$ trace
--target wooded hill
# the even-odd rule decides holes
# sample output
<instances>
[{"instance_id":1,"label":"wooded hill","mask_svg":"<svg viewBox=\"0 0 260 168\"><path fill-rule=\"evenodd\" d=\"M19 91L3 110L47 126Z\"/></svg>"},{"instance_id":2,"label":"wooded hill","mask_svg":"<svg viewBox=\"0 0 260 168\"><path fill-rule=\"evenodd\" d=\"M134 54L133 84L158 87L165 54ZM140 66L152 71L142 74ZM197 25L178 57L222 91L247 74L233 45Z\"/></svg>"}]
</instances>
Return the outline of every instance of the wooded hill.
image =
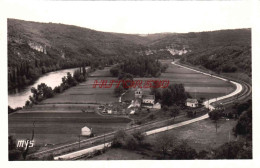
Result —
<instances>
[{"instance_id":1,"label":"wooded hill","mask_svg":"<svg viewBox=\"0 0 260 168\"><path fill-rule=\"evenodd\" d=\"M215 71L219 71L224 69L229 72L233 72L239 70L251 74L251 29L223 30L219 31L181 34L175 33L161 33L145 35L140 35L102 32L80 27L69 25L50 23L41 23L12 19L8 19L8 83L9 89L22 86L32 82L41 75L47 72L61 69L83 66L90 66L93 68L103 68L104 66L113 64L123 60L127 57L137 56L152 55L158 58L168 58L173 57L167 49L176 49L178 50L187 49L188 53L184 55L182 61L197 65L198 64ZM231 68L227 67L231 64Z\"/></svg>"}]
</instances>

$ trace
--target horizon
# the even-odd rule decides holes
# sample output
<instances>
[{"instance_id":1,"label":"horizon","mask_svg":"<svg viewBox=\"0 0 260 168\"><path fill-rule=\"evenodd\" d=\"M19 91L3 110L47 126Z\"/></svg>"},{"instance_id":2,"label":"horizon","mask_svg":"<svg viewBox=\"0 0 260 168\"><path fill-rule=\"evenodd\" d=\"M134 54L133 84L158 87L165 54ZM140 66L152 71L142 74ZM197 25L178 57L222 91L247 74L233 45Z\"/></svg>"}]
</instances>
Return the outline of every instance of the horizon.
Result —
<instances>
[{"instance_id":1,"label":"horizon","mask_svg":"<svg viewBox=\"0 0 260 168\"><path fill-rule=\"evenodd\" d=\"M221 29L206 31L190 32L181 33L175 32L164 32L152 33L144 34L132 33L128 33L112 32L103 31L92 29L87 27L83 27L76 25L66 24L62 23L48 22L42 22L27 20L18 19L14 18L8 18L6 19L17 20L26 22L30 22L44 24L58 24L68 26L74 26L80 28L88 29L99 32L110 33L122 34L133 35L137 35L143 37L150 36L148 35L163 34L184 34L193 33L210 32L220 31L235 30L243 30L250 29L250 30L253 29L248 27L246 28L241 28L225 29Z\"/></svg>"},{"instance_id":2,"label":"horizon","mask_svg":"<svg viewBox=\"0 0 260 168\"><path fill-rule=\"evenodd\" d=\"M221 2L195 1L185 1L143 2L106 2L81 1L79 2L42 1L38 2L30 1L26 1L20 2L16 0L9 1L5 1L3 10L7 18L44 23L53 23L77 26L103 32L130 34L146 35L150 34L199 32L235 29L248 29L252 28L251 17L251 13L252 5L250 1L227 1Z\"/></svg>"}]
</instances>

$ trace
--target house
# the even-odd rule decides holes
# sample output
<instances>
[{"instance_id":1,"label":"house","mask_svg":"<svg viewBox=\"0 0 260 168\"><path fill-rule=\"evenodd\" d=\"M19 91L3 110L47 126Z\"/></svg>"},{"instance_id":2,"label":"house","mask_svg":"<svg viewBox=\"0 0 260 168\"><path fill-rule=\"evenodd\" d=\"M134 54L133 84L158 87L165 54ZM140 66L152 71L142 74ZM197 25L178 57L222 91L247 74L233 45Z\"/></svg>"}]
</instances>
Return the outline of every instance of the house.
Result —
<instances>
[{"instance_id":1,"label":"house","mask_svg":"<svg viewBox=\"0 0 260 168\"><path fill-rule=\"evenodd\" d=\"M135 98L142 98L143 94L142 90L139 88L135 91Z\"/></svg>"},{"instance_id":2,"label":"house","mask_svg":"<svg viewBox=\"0 0 260 168\"><path fill-rule=\"evenodd\" d=\"M142 107L151 108L153 108L155 103L155 96L153 95L143 95L142 102Z\"/></svg>"},{"instance_id":3,"label":"house","mask_svg":"<svg viewBox=\"0 0 260 168\"><path fill-rule=\"evenodd\" d=\"M92 129L91 129L86 126L84 126L81 130L81 136L90 136L92 133Z\"/></svg>"},{"instance_id":4,"label":"house","mask_svg":"<svg viewBox=\"0 0 260 168\"><path fill-rule=\"evenodd\" d=\"M192 99L188 98L186 101L186 106L191 107L198 107L198 100L196 99Z\"/></svg>"},{"instance_id":5,"label":"house","mask_svg":"<svg viewBox=\"0 0 260 168\"><path fill-rule=\"evenodd\" d=\"M155 96L153 95L143 95L142 99L142 103L146 103L151 104L153 105L155 102Z\"/></svg>"},{"instance_id":6,"label":"house","mask_svg":"<svg viewBox=\"0 0 260 168\"><path fill-rule=\"evenodd\" d=\"M137 98L139 99L132 100L132 106L135 107L141 107L141 99Z\"/></svg>"},{"instance_id":7,"label":"house","mask_svg":"<svg viewBox=\"0 0 260 168\"><path fill-rule=\"evenodd\" d=\"M108 109L107 112L108 114L112 114L112 110L110 109Z\"/></svg>"},{"instance_id":8,"label":"house","mask_svg":"<svg viewBox=\"0 0 260 168\"><path fill-rule=\"evenodd\" d=\"M146 108L157 109L161 109L161 104L159 102L155 103L155 96L153 95L149 95L143 94L143 92L139 87L135 92L135 99L133 100L132 101L131 105L128 107L141 107L141 106Z\"/></svg>"}]
</instances>

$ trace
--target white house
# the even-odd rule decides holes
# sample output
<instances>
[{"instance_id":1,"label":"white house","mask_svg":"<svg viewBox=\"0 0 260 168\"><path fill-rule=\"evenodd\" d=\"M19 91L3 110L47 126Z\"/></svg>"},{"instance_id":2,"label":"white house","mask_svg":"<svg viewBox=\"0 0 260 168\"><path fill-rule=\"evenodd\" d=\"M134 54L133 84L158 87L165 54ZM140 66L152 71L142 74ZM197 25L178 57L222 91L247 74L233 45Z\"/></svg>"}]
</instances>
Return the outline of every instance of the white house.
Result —
<instances>
[{"instance_id":1,"label":"white house","mask_svg":"<svg viewBox=\"0 0 260 168\"><path fill-rule=\"evenodd\" d=\"M142 103L154 104L155 100L155 96L153 95L143 95Z\"/></svg>"},{"instance_id":2,"label":"white house","mask_svg":"<svg viewBox=\"0 0 260 168\"><path fill-rule=\"evenodd\" d=\"M81 136L90 136L92 132L92 130L86 126L82 128L81 131Z\"/></svg>"},{"instance_id":3,"label":"white house","mask_svg":"<svg viewBox=\"0 0 260 168\"><path fill-rule=\"evenodd\" d=\"M198 100L196 99L192 99L188 98L186 101L186 106L191 107L198 107Z\"/></svg>"},{"instance_id":4,"label":"white house","mask_svg":"<svg viewBox=\"0 0 260 168\"><path fill-rule=\"evenodd\" d=\"M135 98L142 98L143 93L141 89L139 87L135 92Z\"/></svg>"}]
</instances>

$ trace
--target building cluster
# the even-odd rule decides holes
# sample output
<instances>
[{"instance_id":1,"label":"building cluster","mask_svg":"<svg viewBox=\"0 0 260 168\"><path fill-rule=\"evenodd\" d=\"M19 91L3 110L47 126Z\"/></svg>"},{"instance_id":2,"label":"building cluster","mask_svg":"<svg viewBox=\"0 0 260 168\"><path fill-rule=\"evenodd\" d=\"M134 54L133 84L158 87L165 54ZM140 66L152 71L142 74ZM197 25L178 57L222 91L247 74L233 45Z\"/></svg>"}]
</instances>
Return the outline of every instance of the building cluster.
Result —
<instances>
[{"instance_id":1,"label":"building cluster","mask_svg":"<svg viewBox=\"0 0 260 168\"><path fill-rule=\"evenodd\" d=\"M152 95L143 94L143 91L141 89L137 89L135 92L135 98L136 99L132 100L132 107L142 107L152 109L161 109L161 104L159 102L155 103L155 97L156 96Z\"/></svg>"}]
</instances>

